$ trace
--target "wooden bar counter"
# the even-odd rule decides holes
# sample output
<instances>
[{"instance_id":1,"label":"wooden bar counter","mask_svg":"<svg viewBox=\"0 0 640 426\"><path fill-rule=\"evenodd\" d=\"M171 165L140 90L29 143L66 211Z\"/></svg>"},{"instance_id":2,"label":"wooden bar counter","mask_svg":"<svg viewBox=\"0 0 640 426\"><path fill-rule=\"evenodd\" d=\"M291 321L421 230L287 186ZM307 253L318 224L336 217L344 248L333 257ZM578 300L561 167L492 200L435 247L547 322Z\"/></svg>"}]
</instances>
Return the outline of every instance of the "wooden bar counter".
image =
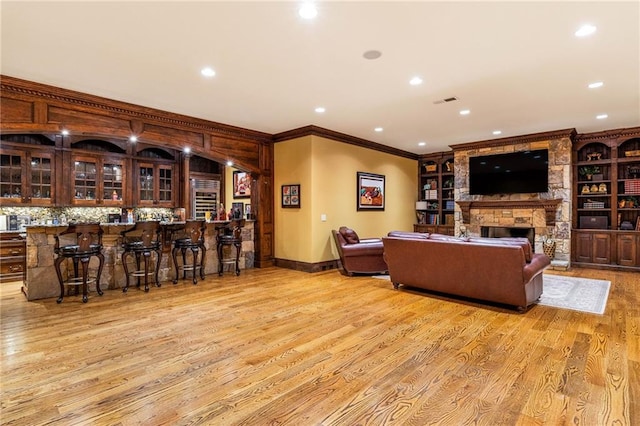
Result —
<instances>
[{"instance_id":1,"label":"wooden bar counter","mask_svg":"<svg viewBox=\"0 0 640 426\"><path fill-rule=\"evenodd\" d=\"M28 300L58 297L60 290L54 266L54 247L55 243L54 236L65 229L68 225L30 225L26 227L27 264L26 279L23 286L23 291ZM121 289L125 284L124 270L121 261L122 250L120 232L133 226L132 224L118 223L105 223L101 225L104 231L103 240L105 263L100 280L101 290L114 289ZM175 273L170 251L171 241L165 240L170 238L170 229L179 226L182 222L162 223L164 242L159 278L163 285L170 285ZM205 261L205 274L218 274L218 261L216 247L216 229L227 222L212 221L207 223L205 239L205 245L207 249ZM252 268L254 264L254 221L246 220L242 233L242 249L240 259L240 269ZM90 275L95 275L97 268L97 260L90 260ZM94 285L91 289L90 297L97 297ZM72 271L72 265L70 261L68 270ZM191 283L191 279L184 282Z\"/></svg>"}]
</instances>

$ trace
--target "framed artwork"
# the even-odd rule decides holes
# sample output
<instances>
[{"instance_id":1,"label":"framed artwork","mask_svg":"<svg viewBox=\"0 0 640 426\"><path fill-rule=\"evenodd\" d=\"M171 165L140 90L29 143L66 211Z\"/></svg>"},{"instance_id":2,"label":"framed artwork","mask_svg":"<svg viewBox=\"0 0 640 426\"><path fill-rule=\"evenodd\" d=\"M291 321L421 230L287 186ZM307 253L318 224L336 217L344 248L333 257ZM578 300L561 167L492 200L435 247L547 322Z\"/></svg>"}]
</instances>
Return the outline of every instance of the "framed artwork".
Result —
<instances>
[{"instance_id":1,"label":"framed artwork","mask_svg":"<svg viewBox=\"0 0 640 426\"><path fill-rule=\"evenodd\" d=\"M231 213L229 219L242 219L244 210L244 203L240 202L233 202L232 204Z\"/></svg>"},{"instance_id":2,"label":"framed artwork","mask_svg":"<svg viewBox=\"0 0 640 426\"><path fill-rule=\"evenodd\" d=\"M385 205L385 176L377 174L362 172L357 172L357 211L368 210L373 210L384 211Z\"/></svg>"},{"instance_id":3,"label":"framed artwork","mask_svg":"<svg viewBox=\"0 0 640 426\"><path fill-rule=\"evenodd\" d=\"M239 171L233 171L233 186L234 198L250 198L251 194L251 177L250 173Z\"/></svg>"},{"instance_id":4,"label":"framed artwork","mask_svg":"<svg viewBox=\"0 0 640 426\"><path fill-rule=\"evenodd\" d=\"M248 220L249 219L253 216L251 216L252 211L251 208L251 204L249 203L248 202L245 206L245 212L244 210L245 216Z\"/></svg>"},{"instance_id":5,"label":"framed artwork","mask_svg":"<svg viewBox=\"0 0 640 426\"><path fill-rule=\"evenodd\" d=\"M281 190L281 206L284 208L301 208L300 189L300 184L295 184L293 185L282 185Z\"/></svg>"}]
</instances>

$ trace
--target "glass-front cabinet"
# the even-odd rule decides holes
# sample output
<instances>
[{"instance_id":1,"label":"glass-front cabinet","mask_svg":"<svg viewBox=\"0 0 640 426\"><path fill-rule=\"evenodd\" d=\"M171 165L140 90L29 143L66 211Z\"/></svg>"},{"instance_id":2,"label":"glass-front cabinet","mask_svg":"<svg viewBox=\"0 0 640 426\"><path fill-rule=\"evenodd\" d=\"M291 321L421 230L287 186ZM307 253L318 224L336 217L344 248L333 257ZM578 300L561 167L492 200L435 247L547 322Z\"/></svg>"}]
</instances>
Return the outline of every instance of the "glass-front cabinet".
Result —
<instances>
[{"instance_id":1,"label":"glass-front cabinet","mask_svg":"<svg viewBox=\"0 0 640 426\"><path fill-rule=\"evenodd\" d=\"M138 165L138 188L137 192L138 196L138 203L143 206L166 207L173 207L174 201L175 183L174 185L175 176L173 164L167 164L151 162L140 162Z\"/></svg>"},{"instance_id":2,"label":"glass-front cabinet","mask_svg":"<svg viewBox=\"0 0 640 426\"><path fill-rule=\"evenodd\" d=\"M124 173L124 159L104 158L100 156L78 155L73 155L73 204L85 206L90 205L123 205L124 189L126 186L126 173Z\"/></svg>"},{"instance_id":3,"label":"glass-front cabinet","mask_svg":"<svg viewBox=\"0 0 640 426\"><path fill-rule=\"evenodd\" d=\"M21 205L26 204L36 206L47 206L53 203L55 191L53 165L54 154L37 150L25 151L18 149L1 149L0 154L0 195L3 205Z\"/></svg>"}]
</instances>

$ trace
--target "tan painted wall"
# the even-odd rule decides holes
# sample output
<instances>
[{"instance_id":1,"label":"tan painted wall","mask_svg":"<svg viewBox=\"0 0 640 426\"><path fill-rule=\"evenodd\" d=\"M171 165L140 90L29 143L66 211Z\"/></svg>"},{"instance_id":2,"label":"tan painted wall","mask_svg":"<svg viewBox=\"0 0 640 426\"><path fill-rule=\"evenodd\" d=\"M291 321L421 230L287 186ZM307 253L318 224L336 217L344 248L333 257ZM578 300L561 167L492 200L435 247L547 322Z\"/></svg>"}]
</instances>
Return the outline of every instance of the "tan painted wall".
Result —
<instances>
[{"instance_id":1,"label":"tan painted wall","mask_svg":"<svg viewBox=\"0 0 640 426\"><path fill-rule=\"evenodd\" d=\"M308 136L298 139L276 143L274 148L275 212L275 258L312 263L330 260L338 258L331 235L331 230L346 225L356 230L361 237L380 237L392 230L412 230L415 219L414 205L417 193L417 161L399 157L315 136ZM367 172L385 175L385 211L356 211L356 175L357 171ZM301 183L301 209L286 209L281 207L280 185ZM321 221L321 215L326 215L326 221Z\"/></svg>"}]
</instances>

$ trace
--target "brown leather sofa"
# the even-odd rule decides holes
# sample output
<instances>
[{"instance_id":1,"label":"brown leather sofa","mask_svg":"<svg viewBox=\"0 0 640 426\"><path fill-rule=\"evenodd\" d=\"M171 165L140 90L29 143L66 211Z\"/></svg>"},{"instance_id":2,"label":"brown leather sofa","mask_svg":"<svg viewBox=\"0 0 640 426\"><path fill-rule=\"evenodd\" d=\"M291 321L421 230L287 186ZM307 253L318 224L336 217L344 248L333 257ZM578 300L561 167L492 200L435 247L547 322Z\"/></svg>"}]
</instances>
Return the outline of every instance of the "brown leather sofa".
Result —
<instances>
[{"instance_id":1,"label":"brown leather sofa","mask_svg":"<svg viewBox=\"0 0 640 426\"><path fill-rule=\"evenodd\" d=\"M534 253L527 238L460 238L437 234L421 234L401 232L390 232L387 237L383 238L384 256L394 288L398 288L400 284L448 294L513 306L522 312L531 304L535 304L543 292L543 270L550 265L550 260L546 255Z\"/></svg>"},{"instance_id":2,"label":"brown leather sofa","mask_svg":"<svg viewBox=\"0 0 640 426\"><path fill-rule=\"evenodd\" d=\"M343 226L337 230L332 230L332 232L342 267L342 272L352 277L354 273L367 274L383 274L387 272L387 266L384 260L383 255L384 248L381 238L359 238L355 231L347 227Z\"/></svg>"}]
</instances>

